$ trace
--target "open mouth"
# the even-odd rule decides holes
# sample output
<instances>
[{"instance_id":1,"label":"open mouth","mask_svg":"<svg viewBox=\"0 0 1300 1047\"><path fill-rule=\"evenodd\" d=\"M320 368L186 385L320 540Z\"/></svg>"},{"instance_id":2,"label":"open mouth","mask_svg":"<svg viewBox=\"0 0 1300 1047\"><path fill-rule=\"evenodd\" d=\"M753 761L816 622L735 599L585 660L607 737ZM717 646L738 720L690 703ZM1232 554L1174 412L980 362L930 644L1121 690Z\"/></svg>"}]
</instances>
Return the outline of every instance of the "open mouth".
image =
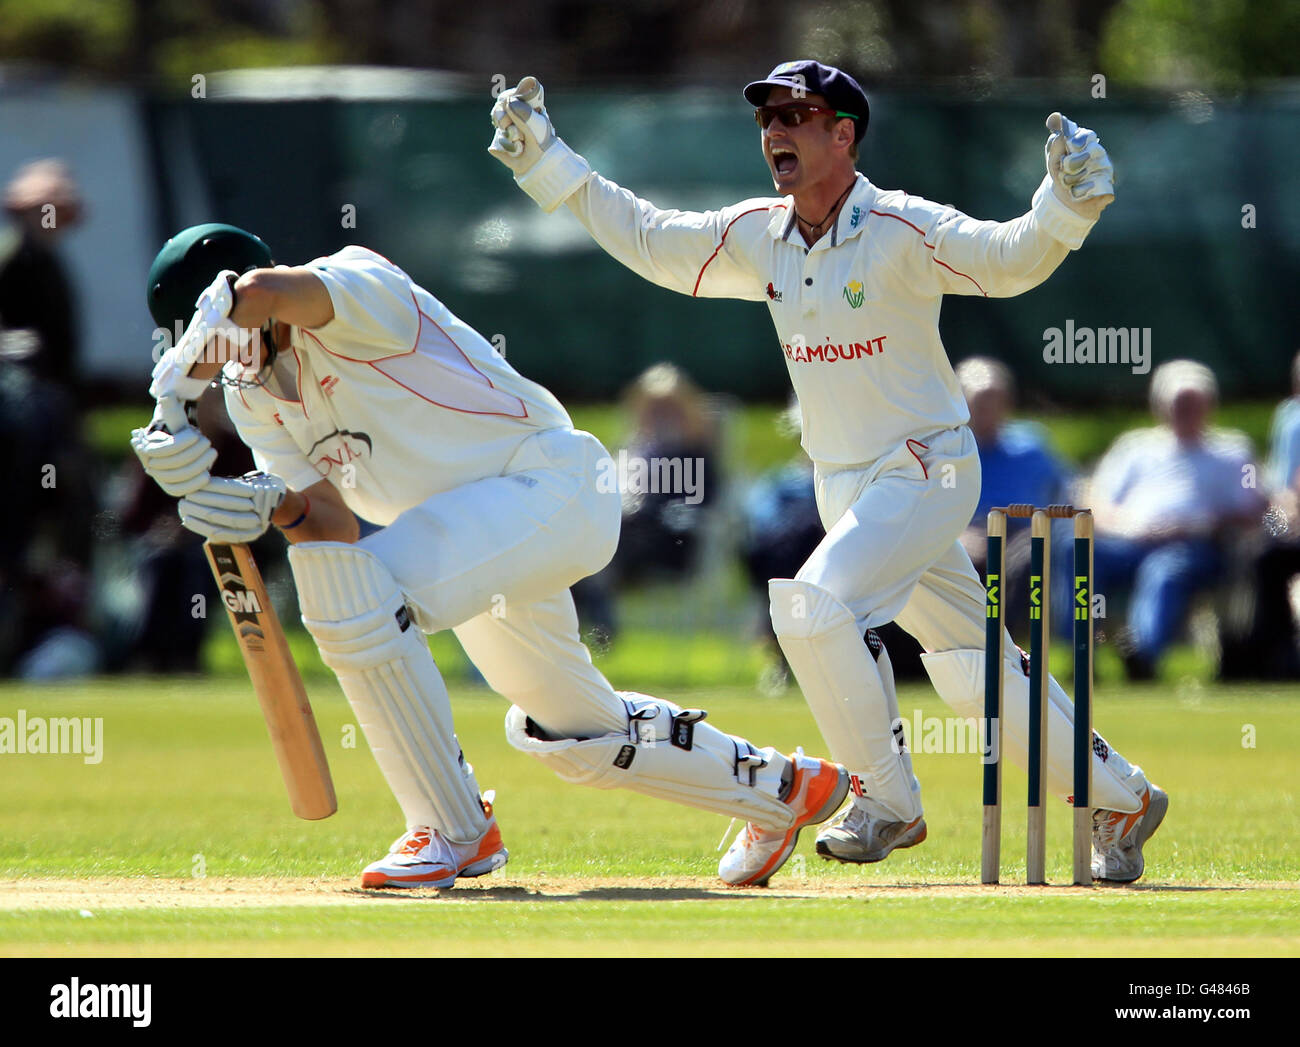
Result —
<instances>
[{"instance_id":1,"label":"open mouth","mask_svg":"<svg viewBox=\"0 0 1300 1047\"><path fill-rule=\"evenodd\" d=\"M783 149L773 149L771 153L774 171L779 175L786 176L793 174L798 165L798 158L794 152Z\"/></svg>"}]
</instances>

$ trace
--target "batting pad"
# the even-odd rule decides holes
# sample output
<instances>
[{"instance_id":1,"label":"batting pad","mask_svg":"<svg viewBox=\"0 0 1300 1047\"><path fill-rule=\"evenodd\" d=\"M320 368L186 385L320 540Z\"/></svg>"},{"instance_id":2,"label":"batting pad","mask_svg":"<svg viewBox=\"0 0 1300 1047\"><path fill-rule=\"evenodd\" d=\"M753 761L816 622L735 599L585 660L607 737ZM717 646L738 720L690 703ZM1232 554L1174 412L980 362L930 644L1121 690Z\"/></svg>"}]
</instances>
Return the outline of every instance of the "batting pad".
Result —
<instances>
[{"instance_id":1,"label":"batting pad","mask_svg":"<svg viewBox=\"0 0 1300 1047\"><path fill-rule=\"evenodd\" d=\"M919 787L903 735L891 666L881 645L881 664L873 657L851 611L828 591L810 583L794 580L776 579L769 582L770 610L774 632L834 759L861 781L854 789L887 810L896 819L907 823L923 815Z\"/></svg>"},{"instance_id":2,"label":"batting pad","mask_svg":"<svg viewBox=\"0 0 1300 1047\"><path fill-rule=\"evenodd\" d=\"M982 720L984 715L984 651L968 649L921 655L922 661L939 696L959 715ZM1141 808L1139 797L1146 786L1145 777L1094 730L1092 801L1093 807L1133 814ZM1065 800L1073 794L1073 704L1054 677L1049 676L1046 728L1047 736L1047 790ZM1005 650L1002 727L1004 753L1021 768L1028 768L1029 681L1016 646L1007 640Z\"/></svg>"},{"instance_id":3,"label":"batting pad","mask_svg":"<svg viewBox=\"0 0 1300 1047\"><path fill-rule=\"evenodd\" d=\"M793 811L779 796L788 760L770 748L759 751L745 740L727 735L705 723L703 710L686 710L670 702L635 693L619 692L627 711L627 730L588 740L566 739L551 741L540 739L523 709L512 705L505 718L506 738L515 749L538 758L567 782L605 789L626 788L662 799L745 820L771 830L787 830L793 822Z\"/></svg>"},{"instance_id":4,"label":"batting pad","mask_svg":"<svg viewBox=\"0 0 1300 1047\"><path fill-rule=\"evenodd\" d=\"M329 542L291 544L288 557L297 585L303 622L318 646L322 659L336 674L388 784L393 790L409 827L430 826L455 843L469 844L479 840L488 828L472 769L464 760L455 733L448 694L428 648L424 634L412 624L404 599L390 573L374 555L356 546Z\"/></svg>"}]
</instances>

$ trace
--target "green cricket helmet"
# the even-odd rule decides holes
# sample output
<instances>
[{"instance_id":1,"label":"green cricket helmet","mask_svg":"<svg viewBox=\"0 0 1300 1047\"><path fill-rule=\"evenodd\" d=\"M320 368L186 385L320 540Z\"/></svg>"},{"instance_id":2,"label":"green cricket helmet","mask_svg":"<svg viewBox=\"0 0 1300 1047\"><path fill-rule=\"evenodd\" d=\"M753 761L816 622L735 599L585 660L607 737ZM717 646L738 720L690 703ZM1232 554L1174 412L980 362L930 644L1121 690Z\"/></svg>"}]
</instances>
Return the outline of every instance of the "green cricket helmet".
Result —
<instances>
[{"instance_id":1,"label":"green cricket helmet","mask_svg":"<svg viewBox=\"0 0 1300 1047\"><path fill-rule=\"evenodd\" d=\"M147 294L149 309L157 326L169 331L182 330L189 324L199 297L221 271L228 270L241 274L251 269L272 267L273 263L270 249L259 237L228 224L208 223L184 229L168 240L153 261L148 278Z\"/></svg>"}]
</instances>

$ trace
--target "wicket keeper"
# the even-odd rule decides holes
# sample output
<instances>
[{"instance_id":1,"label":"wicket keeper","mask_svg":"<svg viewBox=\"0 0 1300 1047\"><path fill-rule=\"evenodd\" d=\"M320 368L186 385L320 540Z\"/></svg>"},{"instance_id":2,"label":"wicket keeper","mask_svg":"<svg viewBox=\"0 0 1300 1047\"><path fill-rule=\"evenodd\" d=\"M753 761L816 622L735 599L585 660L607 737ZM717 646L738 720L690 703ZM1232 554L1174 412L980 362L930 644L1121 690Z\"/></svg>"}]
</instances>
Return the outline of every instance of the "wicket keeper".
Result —
<instances>
[{"instance_id":1,"label":"wicket keeper","mask_svg":"<svg viewBox=\"0 0 1300 1047\"><path fill-rule=\"evenodd\" d=\"M546 213L565 204L607 253L653 283L689 295L766 302L800 404L804 447L814 464L817 503L827 536L793 579L773 579L768 590L774 630L834 759L850 770L851 800L817 838L818 853L845 862L875 862L926 837L920 789L906 748L889 659L873 628L895 620L922 644L926 669L940 696L962 717L983 716L984 588L958 539L978 501L981 468L965 402L940 338L937 324L944 294L1008 297L1040 285L1085 238L1113 196L1112 165L1096 134L1055 113L1048 118L1047 171L1026 214L1007 222L977 221L951 207L875 185L856 170L857 152L869 123L869 101L857 81L839 69L804 60L787 62L743 89L758 123L759 143L777 194L702 213L661 209L599 175L555 134L536 78L528 77L496 99L491 151ZM1169 798L1098 735L1093 736L1093 878L1128 883L1143 873L1142 846L1164 818ZM1063 798L1072 793L1072 702L1052 679L1048 725L1048 788ZM1019 651L1007 643L1005 742L1009 756L1026 765L1029 682ZM741 883L765 862L771 844L764 828L750 826L740 834L720 864L723 879ZM946 157L951 162L976 162L977 141Z\"/></svg>"}]
</instances>

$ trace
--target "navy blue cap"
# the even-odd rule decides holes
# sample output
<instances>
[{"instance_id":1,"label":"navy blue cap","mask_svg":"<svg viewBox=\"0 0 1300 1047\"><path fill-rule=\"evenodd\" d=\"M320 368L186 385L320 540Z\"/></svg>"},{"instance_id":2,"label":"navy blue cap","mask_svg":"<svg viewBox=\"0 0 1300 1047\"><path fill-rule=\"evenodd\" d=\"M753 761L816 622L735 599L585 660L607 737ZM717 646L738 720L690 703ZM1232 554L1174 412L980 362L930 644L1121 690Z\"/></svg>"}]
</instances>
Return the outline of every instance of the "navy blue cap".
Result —
<instances>
[{"instance_id":1,"label":"navy blue cap","mask_svg":"<svg viewBox=\"0 0 1300 1047\"><path fill-rule=\"evenodd\" d=\"M821 95L830 107L855 115L855 142L860 142L865 133L869 118L869 105L865 92L855 79L841 70L812 60L797 60L782 63L773 69L766 79L750 83L744 89L744 98L756 107L764 105L771 87L783 86L795 91Z\"/></svg>"}]
</instances>

